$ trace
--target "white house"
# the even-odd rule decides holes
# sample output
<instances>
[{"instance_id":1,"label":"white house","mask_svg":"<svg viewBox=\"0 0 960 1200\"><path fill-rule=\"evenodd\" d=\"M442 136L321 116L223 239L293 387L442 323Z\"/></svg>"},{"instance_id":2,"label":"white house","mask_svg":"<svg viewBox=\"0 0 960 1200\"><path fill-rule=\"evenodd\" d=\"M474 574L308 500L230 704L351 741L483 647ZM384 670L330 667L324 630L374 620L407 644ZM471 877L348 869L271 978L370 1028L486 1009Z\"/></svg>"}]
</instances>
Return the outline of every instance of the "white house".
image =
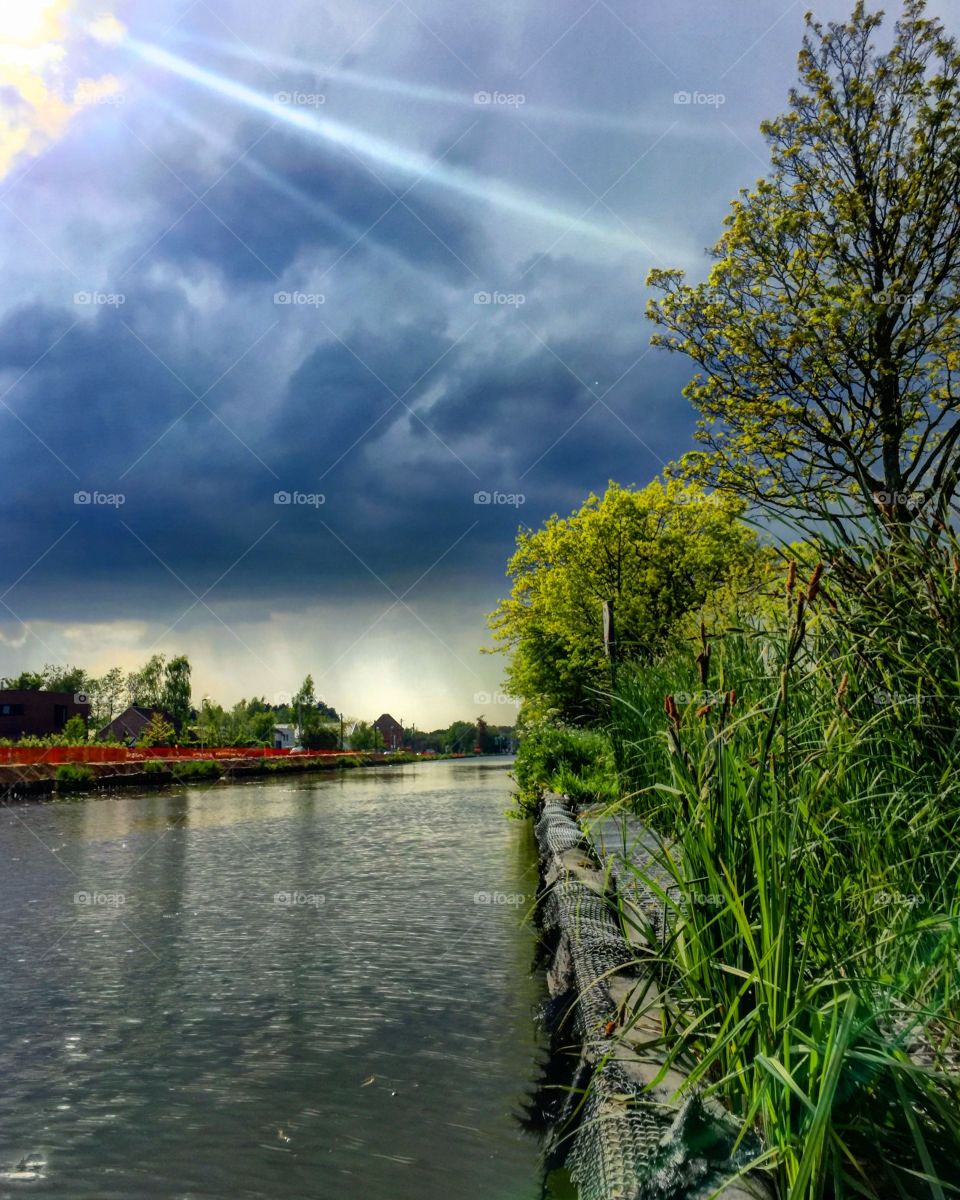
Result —
<instances>
[{"instance_id":1,"label":"white house","mask_svg":"<svg viewBox=\"0 0 960 1200\"><path fill-rule=\"evenodd\" d=\"M293 725L286 724L282 725L275 725L273 732L273 744L275 749L293 749L296 741L295 732L295 728Z\"/></svg>"}]
</instances>

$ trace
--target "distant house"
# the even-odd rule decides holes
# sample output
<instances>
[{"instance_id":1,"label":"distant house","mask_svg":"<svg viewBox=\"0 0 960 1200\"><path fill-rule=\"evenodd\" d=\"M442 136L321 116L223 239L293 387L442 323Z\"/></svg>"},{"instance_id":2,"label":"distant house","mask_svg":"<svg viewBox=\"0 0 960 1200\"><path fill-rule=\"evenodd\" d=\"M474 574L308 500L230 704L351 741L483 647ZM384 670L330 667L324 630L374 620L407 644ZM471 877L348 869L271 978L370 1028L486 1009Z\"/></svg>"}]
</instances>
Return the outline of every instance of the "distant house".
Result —
<instances>
[{"instance_id":1,"label":"distant house","mask_svg":"<svg viewBox=\"0 0 960 1200\"><path fill-rule=\"evenodd\" d=\"M47 736L61 732L70 717L81 716L86 722L90 712L90 704L73 693L23 689L0 689L0 738L15 740L25 736Z\"/></svg>"},{"instance_id":2,"label":"distant house","mask_svg":"<svg viewBox=\"0 0 960 1200\"><path fill-rule=\"evenodd\" d=\"M156 715L172 725L176 724L168 713L162 710L138 705L131 705L96 734L96 740L130 743L137 741L144 730Z\"/></svg>"},{"instance_id":3,"label":"distant house","mask_svg":"<svg viewBox=\"0 0 960 1200\"><path fill-rule=\"evenodd\" d=\"M394 750L401 749L404 744L404 734L402 724L389 714L383 714L373 723L383 739L384 747L388 750Z\"/></svg>"},{"instance_id":4,"label":"distant house","mask_svg":"<svg viewBox=\"0 0 960 1200\"><path fill-rule=\"evenodd\" d=\"M288 724L275 725L273 731L273 747L276 749L293 749L296 741L295 734L295 726Z\"/></svg>"}]
</instances>

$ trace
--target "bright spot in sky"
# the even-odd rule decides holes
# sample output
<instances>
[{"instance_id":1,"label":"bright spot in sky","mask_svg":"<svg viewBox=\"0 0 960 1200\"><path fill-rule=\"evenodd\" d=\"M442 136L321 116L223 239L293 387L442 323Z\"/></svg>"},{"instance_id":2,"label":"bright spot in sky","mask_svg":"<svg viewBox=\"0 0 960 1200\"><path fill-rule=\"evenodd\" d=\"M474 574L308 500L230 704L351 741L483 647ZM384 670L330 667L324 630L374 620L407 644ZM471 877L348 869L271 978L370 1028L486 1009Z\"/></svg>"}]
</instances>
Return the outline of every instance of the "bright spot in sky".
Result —
<instances>
[{"instance_id":1,"label":"bright spot in sky","mask_svg":"<svg viewBox=\"0 0 960 1200\"><path fill-rule=\"evenodd\" d=\"M65 0L8 0L0 9L0 44L12 43L22 46L35 46L58 35L59 29L59 20L65 6Z\"/></svg>"},{"instance_id":2,"label":"bright spot in sky","mask_svg":"<svg viewBox=\"0 0 960 1200\"><path fill-rule=\"evenodd\" d=\"M104 44L112 45L119 44L126 35L126 30L123 24L113 14L101 13L89 24L89 32L96 40Z\"/></svg>"},{"instance_id":3,"label":"bright spot in sky","mask_svg":"<svg viewBox=\"0 0 960 1200\"><path fill-rule=\"evenodd\" d=\"M0 178L4 177L20 157L35 155L61 136L75 115L98 100L119 90L120 84L114 77L88 78L71 71L70 41L83 34L68 19L75 0L0 0L0 87L5 101L0 119ZM104 41L119 40L124 28L114 17L106 14L97 17L88 31Z\"/></svg>"}]
</instances>

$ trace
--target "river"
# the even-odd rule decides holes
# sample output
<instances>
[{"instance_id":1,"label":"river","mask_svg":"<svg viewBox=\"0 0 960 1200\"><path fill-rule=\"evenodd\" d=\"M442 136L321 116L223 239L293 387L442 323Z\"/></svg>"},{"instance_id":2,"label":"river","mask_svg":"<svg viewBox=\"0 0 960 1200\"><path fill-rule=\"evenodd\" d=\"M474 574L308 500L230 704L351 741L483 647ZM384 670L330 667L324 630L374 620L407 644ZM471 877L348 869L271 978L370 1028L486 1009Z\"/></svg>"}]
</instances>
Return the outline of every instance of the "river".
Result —
<instances>
[{"instance_id":1,"label":"river","mask_svg":"<svg viewBox=\"0 0 960 1200\"><path fill-rule=\"evenodd\" d=\"M537 1050L532 1019L543 986L532 970L534 935L524 920L537 884L528 826L503 819L511 788L504 759L443 762L197 787L2 808L0 889L0 1194L3 1198L229 1200L238 1198L368 1200L540 1200L537 1146L515 1118L534 1077Z\"/></svg>"}]
</instances>

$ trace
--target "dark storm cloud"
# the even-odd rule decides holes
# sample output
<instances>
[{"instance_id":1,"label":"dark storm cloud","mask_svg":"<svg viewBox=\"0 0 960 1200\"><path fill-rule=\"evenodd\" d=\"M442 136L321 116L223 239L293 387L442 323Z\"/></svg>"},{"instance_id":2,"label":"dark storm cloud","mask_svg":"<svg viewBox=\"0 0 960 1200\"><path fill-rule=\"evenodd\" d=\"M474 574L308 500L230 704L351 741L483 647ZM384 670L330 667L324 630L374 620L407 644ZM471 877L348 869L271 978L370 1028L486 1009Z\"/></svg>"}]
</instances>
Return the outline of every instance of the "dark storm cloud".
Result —
<instances>
[{"instance_id":1,"label":"dark storm cloud","mask_svg":"<svg viewBox=\"0 0 960 1200\"><path fill-rule=\"evenodd\" d=\"M704 13L691 0L641 17L624 6L598 6L578 24L579 6L423 6L422 11L254 6L239 1L190 9L151 3L126 12L135 34L155 39L177 19L166 48L268 96L300 89L325 94L318 114L380 139L415 161L440 161L472 181L465 191L394 168L231 102L170 73L96 50L95 69L124 72L125 102L79 115L63 138L9 186L0 215L9 287L0 318L0 407L0 557L14 610L57 618L167 617L219 579L217 595L255 616L275 605L348 600L385 582L402 591L442 558L428 580L435 598L499 589L517 525L570 511L611 478L641 486L689 446L694 416L679 392L690 372L684 362L648 349L644 278L651 265L708 267L699 248L717 237L729 197L762 172L763 144L751 133L760 117L780 108L800 33L799 16L773 26L757 12ZM634 254L511 208L501 184L555 211L638 237ZM723 110L676 109L676 88L721 89L729 94ZM473 93L499 90L526 96L514 112L473 105ZM256 62L273 51L317 63L313 72ZM124 495L123 506L76 505L75 491ZM513 505L477 505L475 495L497 490L524 498ZM122 294L117 305L73 303L77 291ZM325 496L323 504L274 504L275 492ZM323 70L333 62L359 73L369 86ZM276 304L277 293L314 296L314 302ZM210 39L233 46L232 57L209 49ZM766 51L739 57L759 38Z\"/></svg>"}]
</instances>

